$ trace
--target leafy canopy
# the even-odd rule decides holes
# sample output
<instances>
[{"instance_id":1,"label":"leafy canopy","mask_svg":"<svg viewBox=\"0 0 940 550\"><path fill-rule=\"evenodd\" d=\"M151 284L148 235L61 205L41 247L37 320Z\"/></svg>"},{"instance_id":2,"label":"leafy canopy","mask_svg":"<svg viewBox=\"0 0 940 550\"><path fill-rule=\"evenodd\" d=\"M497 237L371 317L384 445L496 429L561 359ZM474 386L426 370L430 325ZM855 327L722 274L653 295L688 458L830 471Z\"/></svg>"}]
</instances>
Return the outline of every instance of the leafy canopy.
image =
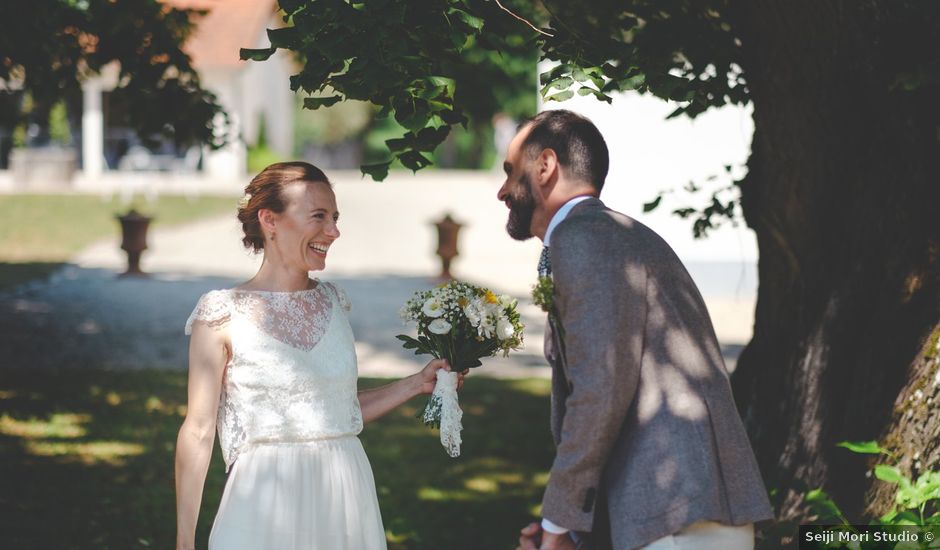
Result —
<instances>
[{"instance_id":1,"label":"leafy canopy","mask_svg":"<svg viewBox=\"0 0 940 550\"><path fill-rule=\"evenodd\" d=\"M613 92L633 90L677 103L671 116L695 117L713 107L749 103L745 48L760 46L743 42L738 16L739 2L730 0L493 0L281 0L287 28L269 31L272 48L242 51L243 59L266 60L278 47L297 52L304 61L303 69L291 78L291 88L320 96L307 98L306 107L314 109L348 99L371 101L408 130L402 137L386 141L390 154L415 171L431 164L426 154L436 148L455 125L462 124L482 104L493 112L508 100L495 92L501 89L526 95L533 84L513 61L535 48L557 65L539 76L542 97L547 100L563 101L577 94L611 102ZM907 93L940 82L940 68L934 36L940 31L940 2L912 0L890 3L884 51L890 57L892 70L871 84ZM696 216L694 231L700 236L716 225L712 219L734 217L739 205L737 181L715 192L702 208L680 208L675 212L682 217ZM391 161L361 168L379 181L386 175ZM650 210L659 206L659 198L647 204ZM503 85L508 78L515 87Z\"/></svg>"},{"instance_id":2,"label":"leafy canopy","mask_svg":"<svg viewBox=\"0 0 940 550\"><path fill-rule=\"evenodd\" d=\"M201 88L199 77L181 46L191 29L190 17L195 12L173 9L155 0L32 0L28 2L0 2L0 82L0 110L6 115L3 124L17 124L21 115L16 107L22 92L28 93L36 104L49 106L62 98L80 98L82 80L99 72L107 65L116 61L120 66L119 84L114 94L127 103L130 123L144 139L160 133L180 144L203 143L218 146L223 144L225 134L212 126L225 117L214 96Z\"/></svg>"}]
</instances>

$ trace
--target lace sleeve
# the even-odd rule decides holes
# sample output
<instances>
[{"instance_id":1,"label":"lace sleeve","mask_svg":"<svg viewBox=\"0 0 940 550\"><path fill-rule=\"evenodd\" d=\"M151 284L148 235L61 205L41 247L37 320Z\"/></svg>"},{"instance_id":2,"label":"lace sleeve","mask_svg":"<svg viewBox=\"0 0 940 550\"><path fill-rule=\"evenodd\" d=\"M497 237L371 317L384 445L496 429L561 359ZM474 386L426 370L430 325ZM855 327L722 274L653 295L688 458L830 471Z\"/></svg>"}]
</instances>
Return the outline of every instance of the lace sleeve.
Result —
<instances>
[{"instance_id":1,"label":"lace sleeve","mask_svg":"<svg viewBox=\"0 0 940 550\"><path fill-rule=\"evenodd\" d=\"M323 283L331 290L338 300L343 309L347 312L351 310L351 303L345 291L333 283L329 282Z\"/></svg>"},{"instance_id":2,"label":"lace sleeve","mask_svg":"<svg viewBox=\"0 0 940 550\"><path fill-rule=\"evenodd\" d=\"M186 322L184 331L186 335L191 335L193 322L201 322L206 324L213 329L219 329L227 324L230 318L230 306L224 291L215 290L201 296L195 308Z\"/></svg>"}]
</instances>

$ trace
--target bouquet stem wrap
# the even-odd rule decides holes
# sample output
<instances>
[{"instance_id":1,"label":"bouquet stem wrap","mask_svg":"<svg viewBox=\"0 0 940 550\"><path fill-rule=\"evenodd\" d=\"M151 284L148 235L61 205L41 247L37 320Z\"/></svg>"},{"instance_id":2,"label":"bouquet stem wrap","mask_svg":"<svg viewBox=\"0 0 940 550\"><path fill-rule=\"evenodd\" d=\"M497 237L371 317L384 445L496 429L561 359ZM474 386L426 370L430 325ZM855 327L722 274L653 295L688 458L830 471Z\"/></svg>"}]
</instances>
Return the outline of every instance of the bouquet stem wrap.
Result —
<instances>
[{"instance_id":1,"label":"bouquet stem wrap","mask_svg":"<svg viewBox=\"0 0 940 550\"><path fill-rule=\"evenodd\" d=\"M457 373L443 370L436 371L437 381L431 397L424 411L422 418L425 424L440 425L440 440L448 455L453 458L460 455L462 423L462 411L459 406L457 391Z\"/></svg>"}]
</instances>

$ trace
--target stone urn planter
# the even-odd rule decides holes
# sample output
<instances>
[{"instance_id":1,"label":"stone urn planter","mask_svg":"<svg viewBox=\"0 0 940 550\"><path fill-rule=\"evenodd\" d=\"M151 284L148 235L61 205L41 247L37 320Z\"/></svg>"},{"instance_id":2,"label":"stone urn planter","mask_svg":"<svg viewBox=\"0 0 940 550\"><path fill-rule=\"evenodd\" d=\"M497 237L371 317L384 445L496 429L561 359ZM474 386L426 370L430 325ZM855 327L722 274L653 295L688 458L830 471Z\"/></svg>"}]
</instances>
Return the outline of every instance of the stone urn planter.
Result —
<instances>
[{"instance_id":1,"label":"stone urn planter","mask_svg":"<svg viewBox=\"0 0 940 550\"><path fill-rule=\"evenodd\" d=\"M438 247L436 253L441 258L442 267L440 278L446 280L453 280L450 270L451 263L454 258L459 255L458 246L458 238L459 232L464 224L457 223L448 212L443 219L433 224L436 228L438 233Z\"/></svg>"},{"instance_id":2,"label":"stone urn planter","mask_svg":"<svg viewBox=\"0 0 940 550\"><path fill-rule=\"evenodd\" d=\"M121 276L147 276L140 268L140 259L143 251L147 249L147 232L152 218L141 214L132 208L127 214L116 217L121 226L122 240L121 248L128 254L128 268Z\"/></svg>"}]
</instances>

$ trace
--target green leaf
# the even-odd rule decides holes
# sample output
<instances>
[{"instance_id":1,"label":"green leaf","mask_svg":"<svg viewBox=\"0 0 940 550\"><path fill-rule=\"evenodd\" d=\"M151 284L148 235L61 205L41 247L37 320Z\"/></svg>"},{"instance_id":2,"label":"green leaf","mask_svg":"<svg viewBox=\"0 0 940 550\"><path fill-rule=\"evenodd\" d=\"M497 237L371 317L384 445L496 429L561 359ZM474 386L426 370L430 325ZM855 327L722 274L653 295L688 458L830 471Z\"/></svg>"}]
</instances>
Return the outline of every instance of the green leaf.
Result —
<instances>
[{"instance_id":1,"label":"green leaf","mask_svg":"<svg viewBox=\"0 0 940 550\"><path fill-rule=\"evenodd\" d=\"M482 363L479 358L467 358L465 359L460 359L455 367L455 370L460 371L466 370L472 368L478 367L482 365Z\"/></svg>"},{"instance_id":2,"label":"green leaf","mask_svg":"<svg viewBox=\"0 0 940 550\"><path fill-rule=\"evenodd\" d=\"M413 147L415 134L412 132L408 132L404 137L385 140L385 143L389 150L394 151L398 151Z\"/></svg>"},{"instance_id":3,"label":"green leaf","mask_svg":"<svg viewBox=\"0 0 940 550\"><path fill-rule=\"evenodd\" d=\"M432 164L430 160L422 155L420 152L414 150L410 150L398 156L399 161L406 167L414 171L416 171Z\"/></svg>"},{"instance_id":4,"label":"green leaf","mask_svg":"<svg viewBox=\"0 0 940 550\"><path fill-rule=\"evenodd\" d=\"M410 98L410 100L400 101L395 104L395 120L401 125L412 132L416 132L425 127L430 119L431 115L426 101L422 99Z\"/></svg>"},{"instance_id":5,"label":"green leaf","mask_svg":"<svg viewBox=\"0 0 940 550\"><path fill-rule=\"evenodd\" d=\"M804 498L815 513L820 516L820 519L841 519L843 516L841 511L831 498L820 488L809 491Z\"/></svg>"},{"instance_id":6,"label":"green leaf","mask_svg":"<svg viewBox=\"0 0 940 550\"><path fill-rule=\"evenodd\" d=\"M646 78L644 74L639 74L628 78L623 79L618 82L618 86L620 90L626 91L630 90L634 90L645 84Z\"/></svg>"},{"instance_id":7,"label":"green leaf","mask_svg":"<svg viewBox=\"0 0 940 550\"><path fill-rule=\"evenodd\" d=\"M256 49L240 48L240 59L244 60L263 61L267 60L272 55L276 52L276 48L268 48Z\"/></svg>"},{"instance_id":8,"label":"green leaf","mask_svg":"<svg viewBox=\"0 0 940 550\"><path fill-rule=\"evenodd\" d=\"M684 114L688 111L687 106L680 106L673 111L668 115L666 116L666 120L669 120L675 118Z\"/></svg>"},{"instance_id":9,"label":"green leaf","mask_svg":"<svg viewBox=\"0 0 940 550\"><path fill-rule=\"evenodd\" d=\"M659 206L662 199L664 195L658 195L654 200L643 205L643 212L646 213L650 212L654 210Z\"/></svg>"},{"instance_id":10,"label":"green leaf","mask_svg":"<svg viewBox=\"0 0 940 550\"><path fill-rule=\"evenodd\" d=\"M570 77L561 77L551 82L546 88L546 92L554 89L563 90L569 87L574 83L574 79Z\"/></svg>"},{"instance_id":11,"label":"green leaf","mask_svg":"<svg viewBox=\"0 0 940 550\"><path fill-rule=\"evenodd\" d=\"M304 4L304 0L279 0L278 5L288 16L292 15L298 11L302 8Z\"/></svg>"},{"instance_id":12,"label":"green leaf","mask_svg":"<svg viewBox=\"0 0 940 550\"><path fill-rule=\"evenodd\" d=\"M874 470L875 477L881 480L890 483L899 484L908 479L901 473L899 469L895 467L886 465L877 465Z\"/></svg>"},{"instance_id":13,"label":"green leaf","mask_svg":"<svg viewBox=\"0 0 940 550\"><path fill-rule=\"evenodd\" d=\"M439 111L435 114L442 119L441 120L449 125L461 124L466 128L469 121L467 117L458 111L454 110L446 110L444 111Z\"/></svg>"},{"instance_id":14,"label":"green leaf","mask_svg":"<svg viewBox=\"0 0 940 550\"><path fill-rule=\"evenodd\" d=\"M600 69L595 67L588 71L587 75L596 88L603 91L603 89L606 83L603 77L603 74Z\"/></svg>"},{"instance_id":15,"label":"green leaf","mask_svg":"<svg viewBox=\"0 0 940 550\"><path fill-rule=\"evenodd\" d=\"M421 129L418 133L414 141L414 147L418 150L428 152L433 151L438 145L444 141L449 134L451 130L450 126L442 126L437 128L429 127Z\"/></svg>"},{"instance_id":16,"label":"green leaf","mask_svg":"<svg viewBox=\"0 0 940 550\"><path fill-rule=\"evenodd\" d=\"M891 524L898 515L898 510L893 510L883 515L877 520L881 524Z\"/></svg>"},{"instance_id":17,"label":"green leaf","mask_svg":"<svg viewBox=\"0 0 940 550\"><path fill-rule=\"evenodd\" d=\"M447 96L451 97L454 95L456 88L456 80L452 78L440 76L431 76L425 80L436 87L445 89Z\"/></svg>"},{"instance_id":18,"label":"green leaf","mask_svg":"<svg viewBox=\"0 0 940 550\"><path fill-rule=\"evenodd\" d=\"M466 25L472 29L478 31L482 31L484 24L484 20L465 11L457 8L451 8L446 12L450 15L454 15Z\"/></svg>"},{"instance_id":19,"label":"green leaf","mask_svg":"<svg viewBox=\"0 0 940 550\"><path fill-rule=\"evenodd\" d=\"M369 175L375 181L382 181L387 177L391 163L391 161L386 162L366 165L361 165L360 169L363 175Z\"/></svg>"},{"instance_id":20,"label":"green leaf","mask_svg":"<svg viewBox=\"0 0 940 550\"><path fill-rule=\"evenodd\" d=\"M302 36L295 27L282 27L284 28L270 29L267 30L267 35L272 47L272 48L295 49L302 47Z\"/></svg>"},{"instance_id":21,"label":"green leaf","mask_svg":"<svg viewBox=\"0 0 940 550\"><path fill-rule=\"evenodd\" d=\"M305 109L315 110L321 107L329 107L343 100L343 96L338 95L326 97L312 97L304 98L303 105Z\"/></svg>"},{"instance_id":22,"label":"green leaf","mask_svg":"<svg viewBox=\"0 0 940 550\"><path fill-rule=\"evenodd\" d=\"M880 447L877 442L878 441L874 441L853 442L845 441L839 443L835 446L845 448L855 453L868 454L882 454L889 455L890 453L886 450ZM730 171L730 165L725 167L726 171Z\"/></svg>"},{"instance_id":23,"label":"green leaf","mask_svg":"<svg viewBox=\"0 0 940 550\"><path fill-rule=\"evenodd\" d=\"M578 82L584 82L588 80L588 76L583 69L579 67L575 67L571 73L571 78Z\"/></svg>"},{"instance_id":24,"label":"green leaf","mask_svg":"<svg viewBox=\"0 0 940 550\"><path fill-rule=\"evenodd\" d=\"M567 100L574 96L574 91L570 90L566 90L545 98L546 101L557 101L559 102Z\"/></svg>"},{"instance_id":25,"label":"green leaf","mask_svg":"<svg viewBox=\"0 0 940 550\"><path fill-rule=\"evenodd\" d=\"M897 512L888 520L883 523L894 525L920 525L920 516L914 512L909 510ZM888 514L889 517L892 514Z\"/></svg>"},{"instance_id":26,"label":"green leaf","mask_svg":"<svg viewBox=\"0 0 940 550\"><path fill-rule=\"evenodd\" d=\"M612 97L609 96L599 91L594 89L587 86L583 86L577 90L577 93L582 96L593 95L599 100L604 101L608 103L612 103Z\"/></svg>"}]
</instances>

